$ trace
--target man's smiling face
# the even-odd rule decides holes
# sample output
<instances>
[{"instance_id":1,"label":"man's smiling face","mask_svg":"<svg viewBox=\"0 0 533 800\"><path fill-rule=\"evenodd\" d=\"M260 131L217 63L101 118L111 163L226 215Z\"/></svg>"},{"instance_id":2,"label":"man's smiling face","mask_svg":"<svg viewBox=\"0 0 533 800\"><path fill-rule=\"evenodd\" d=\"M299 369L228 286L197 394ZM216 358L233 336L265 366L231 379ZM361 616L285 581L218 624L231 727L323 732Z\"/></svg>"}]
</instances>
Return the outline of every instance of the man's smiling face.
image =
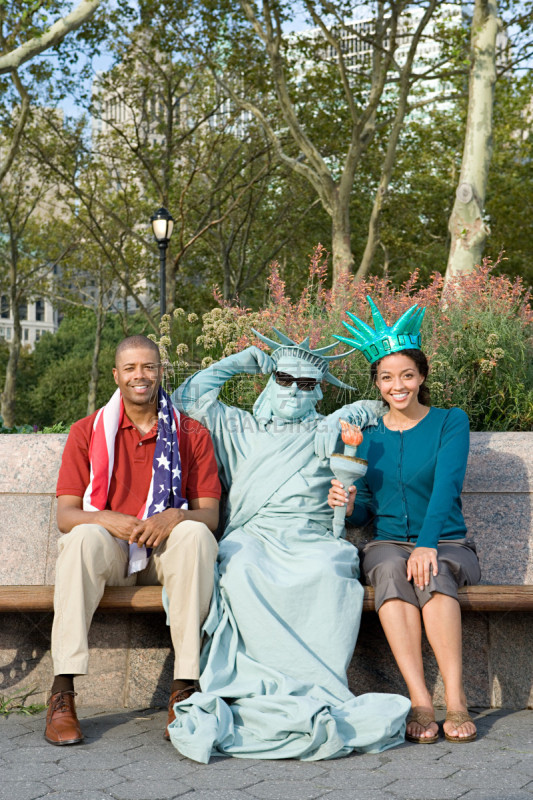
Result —
<instances>
[{"instance_id":1,"label":"man's smiling face","mask_svg":"<svg viewBox=\"0 0 533 800\"><path fill-rule=\"evenodd\" d=\"M136 406L148 406L154 403L162 378L162 367L153 349L149 347L132 347L118 353L113 373L114 379L121 392L125 404L131 403Z\"/></svg>"}]
</instances>

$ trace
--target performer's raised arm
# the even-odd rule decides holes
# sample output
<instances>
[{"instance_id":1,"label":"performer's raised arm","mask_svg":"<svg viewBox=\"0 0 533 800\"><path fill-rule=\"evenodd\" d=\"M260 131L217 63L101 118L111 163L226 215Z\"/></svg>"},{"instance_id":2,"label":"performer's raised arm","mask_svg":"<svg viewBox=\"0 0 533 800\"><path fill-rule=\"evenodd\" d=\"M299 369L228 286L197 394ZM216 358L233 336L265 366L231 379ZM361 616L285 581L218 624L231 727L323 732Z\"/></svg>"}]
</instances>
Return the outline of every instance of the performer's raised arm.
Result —
<instances>
[{"instance_id":1,"label":"performer's raised arm","mask_svg":"<svg viewBox=\"0 0 533 800\"><path fill-rule=\"evenodd\" d=\"M215 402L221 389L225 382L235 375L240 374L270 374L274 369L274 363L269 355L256 346L252 346L242 351L231 355L192 375L173 393L172 398L174 404L182 411L198 419L198 413L202 408Z\"/></svg>"}]
</instances>

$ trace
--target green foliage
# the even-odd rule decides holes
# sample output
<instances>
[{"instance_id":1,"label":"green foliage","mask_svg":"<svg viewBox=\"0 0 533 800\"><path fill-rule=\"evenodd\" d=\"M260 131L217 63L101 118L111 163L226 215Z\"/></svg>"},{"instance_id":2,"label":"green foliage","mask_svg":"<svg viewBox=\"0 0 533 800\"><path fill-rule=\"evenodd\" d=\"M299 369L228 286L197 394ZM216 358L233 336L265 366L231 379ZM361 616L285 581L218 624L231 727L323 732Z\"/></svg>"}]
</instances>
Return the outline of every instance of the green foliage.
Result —
<instances>
[{"instance_id":1,"label":"green foliage","mask_svg":"<svg viewBox=\"0 0 533 800\"><path fill-rule=\"evenodd\" d=\"M71 423L87 414L87 400L94 339L94 315L85 309L78 315L64 318L55 335L45 334L40 340L31 354L26 354L21 365L17 390L17 422L35 424L47 432L56 433L67 432ZM97 407L105 404L116 388L112 374L115 348L124 335L119 318L115 315L108 315L102 335L102 346L99 361L100 378L97 397ZM144 332L145 326L143 321L137 317L130 319L130 334Z\"/></svg>"},{"instance_id":2,"label":"green foliage","mask_svg":"<svg viewBox=\"0 0 533 800\"><path fill-rule=\"evenodd\" d=\"M528 338L520 318L514 315L500 314L489 309L465 312L461 309L448 310L450 336L441 341L439 348L431 363L431 379L430 384L432 400L435 404L445 406L458 405L467 408L473 430L531 430L533 426L533 379L532 340Z\"/></svg>"},{"instance_id":3,"label":"green foliage","mask_svg":"<svg viewBox=\"0 0 533 800\"><path fill-rule=\"evenodd\" d=\"M57 362L50 364L41 376L39 381L29 399L29 404L32 411L32 416L39 425L51 425L59 415L64 419L73 420L81 418L87 414L87 388L91 362L91 354L87 353L82 356L75 356L67 355ZM104 351L102 360L105 364L107 353Z\"/></svg>"},{"instance_id":4,"label":"green foliage","mask_svg":"<svg viewBox=\"0 0 533 800\"><path fill-rule=\"evenodd\" d=\"M505 270L511 276L521 276L527 285L533 285L533 241L531 235L531 198L533 191L533 138L531 134L531 98L533 94L533 73L529 69L520 77L516 75L504 77L496 83L494 114L494 149L489 177L486 210L491 232L488 243L492 255L504 250L506 255Z\"/></svg>"},{"instance_id":5,"label":"green foliage","mask_svg":"<svg viewBox=\"0 0 533 800\"><path fill-rule=\"evenodd\" d=\"M27 704L28 698L37 693L39 693L36 687L26 690L24 690L19 694L8 697L4 695L0 695L0 716L8 716L12 713L17 713L25 715L31 715L39 713L46 709L46 704L36 703Z\"/></svg>"},{"instance_id":6,"label":"green foliage","mask_svg":"<svg viewBox=\"0 0 533 800\"><path fill-rule=\"evenodd\" d=\"M431 114L420 114L407 122L398 148L391 185L385 200L381 221L381 250L377 253L372 270L375 274L383 274L385 269L395 286L400 286L416 268L422 281L427 282L435 271L443 272L446 266L449 243L448 224L460 170L463 128L466 111L465 104L458 100L448 108L432 110Z\"/></svg>"},{"instance_id":7,"label":"green foliage","mask_svg":"<svg viewBox=\"0 0 533 800\"><path fill-rule=\"evenodd\" d=\"M34 433L34 428L27 424L20 425L16 425L11 427L6 427L3 423L3 418L4 417L0 416L0 434L19 434Z\"/></svg>"},{"instance_id":8,"label":"green foliage","mask_svg":"<svg viewBox=\"0 0 533 800\"><path fill-rule=\"evenodd\" d=\"M38 140L39 164L47 164L57 181L65 223L57 229L62 240L53 245L51 236L42 237L42 263L55 259L63 246L72 246L60 266L79 296L103 276L110 295L146 280L150 301L157 302L157 256L146 221L161 202L175 215L175 226L167 256L168 297L176 290L176 306L208 309L213 285L218 285L225 300L261 308L266 299L264 275L273 258L280 262L280 274L296 295L305 287L304 261L309 240L331 242L331 221L306 178L283 165L257 122L243 121L239 111L213 79L211 71L220 68L223 79L262 109L280 135L281 150L301 165L310 165L289 135L274 94L269 59L238 4L226 1L170 4L146 0L135 4L119 0L102 10L61 45L62 58L55 67L58 88L73 90L74 74L69 60L79 39L86 51L107 50L114 66L98 80L104 99L119 96L128 108L127 119L116 119L94 149L89 144L88 117L62 124L42 107L27 127L27 137ZM467 18L455 29L441 22L436 30L443 57L451 59L441 82L432 81L451 96L445 103L430 103L408 114L398 148L390 186L384 197L377 250L371 270L400 286L416 268L424 281L445 268L449 243L448 220L459 175L465 121L469 31ZM507 272L533 282L529 210L532 136L528 136L531 75L527 69L523 78L503 77L496 84L494 152L487 199L487 213L492 232L486 249L494 260L502 248L508 250ZM351 120L334 59L324 58L323 40L308 35L288 36L295 10L289 2L271 5L273 18L280 17L284 42L281 51L290 96L303 131L323 157L334 181L338 179L350 138ZM357 265L366 247L369 215L379 180L397 96L394 73L380 103L357 170L350 205L351 246ZM360 115L368 98L368 70L360 64L349 76L357 111ZM353 4L340 1L314 5L334 27L334 15L352 17ZM18 22L25 3L13 0L6 4L6 17ZM305 9L300 8L298 24L316 25ZM13 125L11 97L4 117L9 131ZM417 90L415 81L410 100L421 100L428 87ZM32 6L28 25L42 24ZM500 4L505 18L517 10ZM129 114L150 123L132 125ZM60 4L49 2L49 14L56 13ZM525 29L531 22L526 13L521 20ZM446 14L446 4L439 4L438 14ZM90 110L98 119L98 102Z\"/></svg>"},{"instance_id":9,"label":"green foliage","mask_svg":"<svg viewBox=\"0 0 533 800\"><path fill-rule=\"evenodd\" d=\"M31 417L38 425L50 426L61 421L73 422L87 414L87 397L94 339L94 324L93 315L85 312L78 317L65 319L60 326L56 335L46 334L38 343L32 355L36 382L27 399ZM98 398L106 402L114 387L111 371L114 360L114 350L120 335L116 329L118 320L112 317L104 329L103 343L99 363L101 375ZM20 401L17 405L19 415L24 407Z\"/></svg>"},{"instance_id":10,"label":"green foliage","mask_svg":"<svg viewBox=\"0 0 533 800\"><path fill-rule=\"evenodd\" d=\"M176 309L175 320L168 314L162 321L159 346L169 369L169 381L174 387L190 372L252 344L257 344L252 327L270 336L273 327L279 328L299 342L309 335L312 348L330 344L333 333L343 333L342 320L346 309L371 323L366 294L371 295L389 323L416 302L427 308L422 330L424 348L430 363L429 386L434 404L444 407L460 406L469 414L472 430L530 430L533 426L533 314L529 295L519 279L512 282L504 276L494 274L494 266L487 261L473 273L444 288L442 276L434 273L426 286L420 285L417 271L397 290L387 279L373 278L357 283L349 275L332 290L325 289L327 265L323 248L319 246L312 256L307 285L297 299L291 300L274 264L269 281L270 299L266 307L258 311L222 303L203 315L201 332L191 345L192 329L187 330L188 344L183 341L183 313ZM333 372L347 384L357 388L355 393L326 385L320 411L326 415L343 404L364 397L378 397L377 390L371 384L369 367L363 356L355 354L333 366ZM265 381L261 376L239 376L224 387L222 400L250 410ZM188 325L197 324L194 314Z\"/></svg>"},{"instance_id":11,"label":"green foliage","mask_svg":"<svg viewBox=\"0 0 533 800\"><path fill-rule=\"evenodd\" d=\"M3 188L4 206L0 288L4 294L8 286L7 219L14 195L31 203L46 189L36 223L30 218L21 234L17 281L21 302L46 289L67 315L56 338L43 337L34 355L23 351L19 365L16 422L51 426L86 414L93 320L68 309L66 302L95 306L95 287L108 303L98 403L104 402L114 387L111 377L112 351L122 332L113 310L125 307L141 284L149 294L144 322L122 319L123 332L145 329L158 297L157 253L147 223L154 208L163 203L176 220L167 258L168 296L189 313L171 319L170 341L180 342L181 353L170 353L176 383L192 369L242 345L252 323L269 327L272 319L298 327L276 286L284 281L293 297L312 298L313 313L294 301L302 332L314 324L325 340L333 329L322 328L325 309L315 281L309 287L305 267L309 241L331 242L331 221L310 182L281 162L257 121L246 121L213 78L211 69L262 110L278 135L282 151L304 168L311 163L291 138L277 102L268 56L237 3L227 1L161 4L158 0L119 0L101 7L93 18L46 57L35 60L20 73L32 91L32 111L25 132L21 163L15 164ZM383 199L378 248L371 271L393 287L412 286L411 274L417 270L417 285L437 286L434 272L444 272L449 244L448 221L459 176L467 98L469 23L467 17L455 30L443 24L436 31L450 68L443 77L450 100L417 108L406 117L390 185ZM503 271L533 284L531 221L532 169L531 103L533 80L530 68L499 76L495 89L493 156L485 210L492 232L486 248L494 260L503 248L508 261L495 261L491 276ZM273 17L280 19L288 92L304 133L319 150L334 181L338 179L350 138L351 120L334 60L326 59L320 38L286 35L303 23L314 26L309 9L329 9L328 24L353 15L353 3L338 0L298 9L298 26L290 24L297 8L286 1L270 4ZM453 402L471 403L476 426L512 424L527 411L530 377L515 351L523 329L498 331L506 357L486 372L479 365L489 358L482 348L492 322L488 321L479 338L457 344L469 353L470 374L447 350L440 358L470 386L473 395L465 400L456 386ZM397 96L394 73L378 107L357 170L350 202L351 246L357 265L366 247L370 211L379 180ZM107 52L114 66L99 79L106 101L119 96L128 108L127 119L115 119L96 148L89 135L89 117L63 120L56 103L70 93L98 118L98 107L84 79L92 53ZM14 46L44 29L67 5L57 0L30 5L22 0L6 0L0 14L7 46ZM0 81L0 136L9 141L21 99L6 75ZM512 27L512 56L517 57L517 39L530 38L531 4L498 3L503 19L520 14L520 25ZM349 75L358 114L368 101L369 73L362 65ZM238 379L223 390L237 402L251 407L258 385ZM60 259L62 297L37 268ZM437 402L452 402L438 388L451 380L441 367L432 370ZM363 365L349 369L360 393L372 391ZM327 386L324 409L343 401L343 394ZM526 375L513 382L505 370L513 358ZM7 344L0 340L0 386L4 384ZM459 321L437 319L450 334L464 322L462 309ZM333 297L353 297L350 281L337 287ZM62 225L48 225L48 209L60 209ZM324 265L319 291L330 285L331 267ZM277 258L276 279L265 282L268 264ZM192 308L207 312L199 322L187 321ZM218 286L219 305L211 311L213 286ZM411 100L423 99L422 94L413 86ZM484 395L491 396L490 407L483 411ZM378 285L373 277L362 287ZM139 124L132 126L129 111Z\"/></svg>"},{"instance_id":12,"label":"green foliage","mask_svg":"<svg viewBox=\"0 0 533 800\"><path fill-rule=\"evenodd\" d=\"M62 422L58 422L53 425L49 426L45 426L41 429L37 431L37 433L46 434L59 434L68 433L71 426Z\"/></svg>"}]
</instances>

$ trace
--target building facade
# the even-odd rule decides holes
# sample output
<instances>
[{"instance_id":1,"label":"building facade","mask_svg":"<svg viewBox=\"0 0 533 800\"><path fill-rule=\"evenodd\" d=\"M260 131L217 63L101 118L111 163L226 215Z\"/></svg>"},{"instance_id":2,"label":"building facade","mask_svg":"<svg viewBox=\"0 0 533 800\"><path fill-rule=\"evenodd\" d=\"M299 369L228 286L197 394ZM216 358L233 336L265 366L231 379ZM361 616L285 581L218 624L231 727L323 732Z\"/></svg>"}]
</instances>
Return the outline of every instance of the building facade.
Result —
<instances>
[{"instance_id":1,"label":"building facade","mask_svg":"<svg viewBox=\"0 0 533 800\"><path fill-rule=\"evenodd\" d=\"M20 305L19 312L22 329L22 345L32 350L44 333L54 333L58 330L59 318L58 311L54 308L49 300L45 298L38 298ZM10 307L9 297L3 293L0 297L0 339L5 340L8 344L13 340L14 332L13 314Z\"/></svg>"}]
</instances>

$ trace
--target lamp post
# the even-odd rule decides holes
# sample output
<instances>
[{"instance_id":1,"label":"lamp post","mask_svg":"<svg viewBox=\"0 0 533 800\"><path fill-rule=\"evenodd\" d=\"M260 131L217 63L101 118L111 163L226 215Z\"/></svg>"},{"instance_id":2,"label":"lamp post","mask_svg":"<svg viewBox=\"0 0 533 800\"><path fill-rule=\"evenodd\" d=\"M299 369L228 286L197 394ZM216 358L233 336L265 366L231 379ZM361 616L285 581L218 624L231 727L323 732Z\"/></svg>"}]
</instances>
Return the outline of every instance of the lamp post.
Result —
<instances>
[{"instance_id":1,"label":"lamp post","mask_svg":"<svg viewBox=\"0 0 533 800\"><path fill-rule=\"evenodd\" d=\"M159 247L160 265L160 317L166 313L166 252L173 229L174 221L170 213L164 207L160 207L151 217L151 221L154 237Z\"/></svg>"}]
</instances>

